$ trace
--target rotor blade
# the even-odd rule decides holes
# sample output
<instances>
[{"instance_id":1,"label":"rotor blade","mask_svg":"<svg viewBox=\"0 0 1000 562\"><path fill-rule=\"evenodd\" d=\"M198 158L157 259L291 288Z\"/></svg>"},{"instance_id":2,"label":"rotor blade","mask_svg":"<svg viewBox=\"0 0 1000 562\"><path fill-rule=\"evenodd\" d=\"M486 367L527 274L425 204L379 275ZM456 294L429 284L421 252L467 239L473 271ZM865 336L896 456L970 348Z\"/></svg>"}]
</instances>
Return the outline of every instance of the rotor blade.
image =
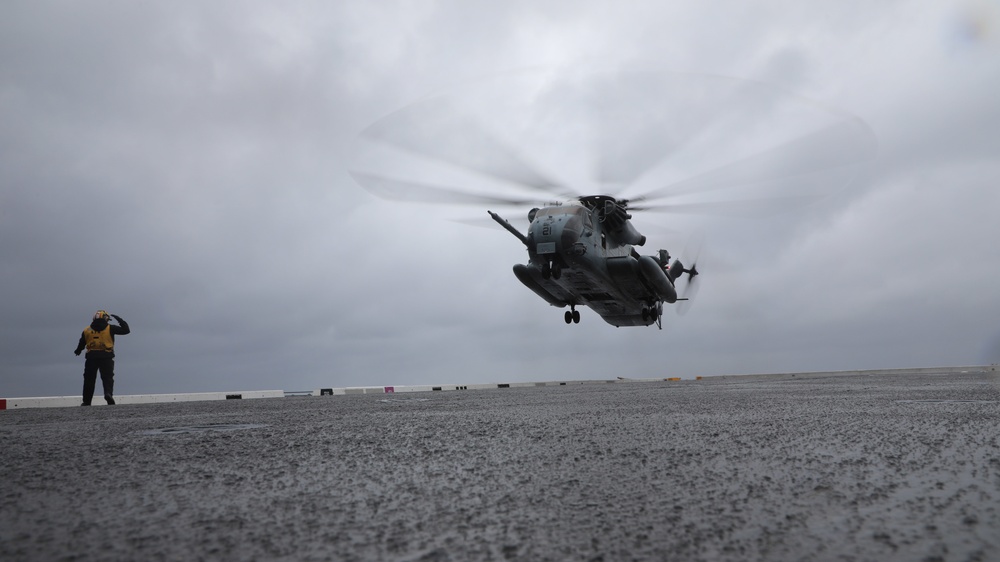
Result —
<instances>
[{"instance_id":1,"label":"rotor blade","mask_svg":"<svg viewBox=\"0 0 1000 562\"><path fill-rule=\"evenodd\" d=\"M488 131L484 125L472 116L456 108L443 96L413 104L380 120L361 133L362 137L391 145L421 156L450 164L457 167L561 197L565 197L567 190L528 164L512 149Z\"/></svg>"},{"instance_id":2,"label":"rotor blade","mask_svg":"<svg viewBox=\"0 0 1000 562\"><path fill-rule=\"evenodd\" d=\"M633 202L683 194L710 191L814 174L825 171L848 167L872 159L875 151L875 139L870 129L858 119L847 119L819 131L803 136L715 169L632 198Z\"/></svg>"},{"instance_id":3,"label":"rotor blade","mask_svg":"<svg viewBox=\"0 0 1000 562\"><path fill-rule=\"evenodd\" d=\"M682 250L681 255L682 264L689 268L695 266L698 262L705 244L706 235L704 231L698 230L689 235L688 239L685 243Z\"/></svg>"},{"instance_id":4,"label":"rotor blade","mask_svg":"<svg viewBox=\"0 0 1000 562\"><path fill-rule=\"evenodd\" d=\"M349 171L351 175L359 185L378 197L391 200L409 202L481 205L501 205L524 206L536 204L536 200L471 193L454 188L399 180L353 171Z\"/></svg>"},{"instance_id":5,"label":"rotor blade","mask_svg":"<svg viewBox=\"0 0 1000 562\"><path fill-rule=\"evenodd\" d=\"M687 281L681 297L682 300L678 300L677 305L677 313L683 317L690 310L692 303L700 289L700 282L696 276L694 278Z\"/></svg>"},{"instance_id":6,"label":"rotor blade","mask_svg":"<svg viewBox=\"0 0 1000 562\"><path fill-rule=\"evenodd\" d=\"M817 201L826 196L820 194L790 196L740 200L691 203L665 204L640 206L629 206L629 211L659 212L675 214L689 214L743 218L764 218L774 216L800 208Z\"/></svg>"},{"instance_id":7,"label":"rotor blade","mask_svg":"<svg viewBox=\"0 0 1000 562\"><path fill-rule=\"evenodd\" d=\"M733 99L740 93L736 88L741 82L718 76L641 71L619 71L597 79L593 87L595 92L596 167L595 176L601 185L629 186L643 174L681 151L718 121L735 111L738 106Z\"/></svg>"},{"instance_id":8,"label":"rotor blade","mask_svg":"<svg viewBox=\"0 0 1000 562\"><path fill-rule=\"evenodd\" d=\"M702 261L701 257L705 242L705 232L697 231L690 236L681 253L682 264L689 270L697 270L699 265ZM689 271L683 276L686 280L683 290L680 296L683 300L678 302L677 311L679 315L685 315L689 310L700 288L700 273L693 274Z\"/></svg>"}]
</instances>

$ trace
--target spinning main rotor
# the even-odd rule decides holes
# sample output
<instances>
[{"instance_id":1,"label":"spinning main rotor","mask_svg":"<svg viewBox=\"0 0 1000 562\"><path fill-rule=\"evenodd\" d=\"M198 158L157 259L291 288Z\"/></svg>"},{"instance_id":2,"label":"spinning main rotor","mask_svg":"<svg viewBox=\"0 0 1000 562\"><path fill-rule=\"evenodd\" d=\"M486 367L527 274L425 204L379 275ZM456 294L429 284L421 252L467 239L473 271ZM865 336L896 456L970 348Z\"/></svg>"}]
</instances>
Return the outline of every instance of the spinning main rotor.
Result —
<instances>
[{"instance_id":1,"label":"spinning main rotor","mask_svg":"<svg viewBox=\"0 0 1000 562\"><path fill-rule=\"evenodd\" d=\"M796 209L835 193L856 179L875 154L875 139L870 129L857 117L758 82L700 74L635 71L583 71L557 68L510 73L431 96L380 119L360 134L351 174L361 186L379 197L400 201L483 206L545 206L569 199L610 201L625 212L657 212L738 217L764 217Z\"/></svg>"},{"instance_id":2,"label":"spinning main rotor","mask_svg":"<svg viewBox=\"0 0 1000 562\"><path fill-rule=\"evenodd\" d=\"M632 71L576 71L572 69L549 69L507 74L429 97L380 119L360 134L351 175L366 190L385 199L443 205L510 206L533 209L526 215L533 224L538 207L581 204L601 223L602 249L605 234L611 249L643 245L647 239L631 226L632 211L732 217L766 217L796 209L831 195L857 179L874 158L874 134L859 118L757 82L699 74ZM631 259L645 268L645 284L660 297L642 302L641 321L622 319L628 325L647 325L652 317L659 326L663 302L676 302L682 315L699 287L697 261L702 239L687 244L681 260L670 263L670 253L661 249L658 257L642 256L631 249ZM554 284L550 289L564 295L556 298L539 285L559 278L561 254L544 251L499 215L489 210L490 217L521 240L528 248L532 267L515 265L515 276L554 306L570 305L566 323L580 321L574 304L594 302ZM686 280L680 295L675 292L675 280ZM591 261L574 266L583 269L597 267ZM611 255L599 263L611 264Z\"/></svg>"}]
</instances>

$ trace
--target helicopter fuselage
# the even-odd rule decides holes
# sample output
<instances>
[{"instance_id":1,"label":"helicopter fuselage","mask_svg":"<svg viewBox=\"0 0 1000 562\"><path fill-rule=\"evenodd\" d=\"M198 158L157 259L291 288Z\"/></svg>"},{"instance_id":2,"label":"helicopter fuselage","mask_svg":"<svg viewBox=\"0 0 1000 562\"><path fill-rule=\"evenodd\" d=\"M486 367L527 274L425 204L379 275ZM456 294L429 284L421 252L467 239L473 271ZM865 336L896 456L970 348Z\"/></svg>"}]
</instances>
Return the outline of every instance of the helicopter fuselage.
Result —
<instances>
[{"instance_id":1,"label":"helicopter fuselage","mask_svg":"<svg viewBox=\"0 0 1000 562\"><path fill-rule=\"evenodd\" d=\"M566 314L566 321L580 321L575 306L587 305L610 324L617 326L646 326L660 322L663 303L676 303L677 294L666 263L670 256L661 251L662 259L639 255L633 247L646 241L632 226L627 215L612 199L595 196L564 204L533 210L529 215L531 222L527 236L519 236L528 249L529 263L514 265L514 273L522 283L550 304L557 307L570 307L573 312ZM495 220L517 235L516 230L491 212Z\"/></svg>"}]
</instances>

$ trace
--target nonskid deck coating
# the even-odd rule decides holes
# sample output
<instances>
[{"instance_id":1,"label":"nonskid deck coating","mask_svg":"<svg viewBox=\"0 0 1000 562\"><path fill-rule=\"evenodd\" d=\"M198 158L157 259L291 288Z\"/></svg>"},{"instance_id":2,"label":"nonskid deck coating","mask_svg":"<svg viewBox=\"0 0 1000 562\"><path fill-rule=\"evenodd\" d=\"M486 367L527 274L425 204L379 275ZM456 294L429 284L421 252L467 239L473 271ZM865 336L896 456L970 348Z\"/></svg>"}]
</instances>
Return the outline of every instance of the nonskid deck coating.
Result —
<instances>
[{"instance_id":1,"label":"nonskid deck coating","mask_svg":"<svg viewBox=\"0 0 1000 562\"><path fill-rule=\"evenodd\" d=\"M1000 380L995 373L846 376L776 380L730 380L527 388L430 394L411 401L364 395L9 411L0 414L0 560L217 559L469 560L476 559L884 560L995 560L1000 558Z\"/></svg>"}]
</instances>

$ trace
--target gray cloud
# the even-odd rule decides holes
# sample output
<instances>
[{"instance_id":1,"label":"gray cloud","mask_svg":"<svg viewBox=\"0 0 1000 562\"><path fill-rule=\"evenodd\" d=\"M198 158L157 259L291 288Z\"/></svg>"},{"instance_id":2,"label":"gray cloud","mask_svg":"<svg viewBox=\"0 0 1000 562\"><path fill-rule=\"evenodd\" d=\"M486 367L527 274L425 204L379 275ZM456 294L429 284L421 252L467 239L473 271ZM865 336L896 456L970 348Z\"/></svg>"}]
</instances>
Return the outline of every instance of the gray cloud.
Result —
<instances>
[{"instance_id":1,"label":"gray cloud","mask_svg":"<svg viewBox=\"0 0 1000 562\"><path fill-rule=\"evenodd\" d=\"M712 7L563 2L342 4L186 3L155 4L14 2L0 8L0 274L3 285L0 396L76 394L83 362L69 354L93 311L105 307L127 318L135 332L120 341L119 393L480 381L682 375L976 363L996 356L998 333L996 222L1000 112L994 100L1000 88L997 37L974 30L997 28L995 15L977 3L899 2L887 3L727 3ZM871 128L880 146L875 166L851 187L797 212L764 220L642 215L635 222L656 247L680 248L691 230L707 233L701 293L687 316L667 316L664 329L614 329L586 310L581 325L566 327L559 313L519 285L509 268L526 260L522 246L505 231L450 223L451 218L485 218L485 209L453 209L381 201L360 188L349 175L358 133L382 118L423 98L528 68L553 64L635 67L749 78L857 115ZM570 162L559 144L526 157L573 183L593 172L593 162ZM623 150L640 168L657 155Z\"/></svg>"}]
</instances>

